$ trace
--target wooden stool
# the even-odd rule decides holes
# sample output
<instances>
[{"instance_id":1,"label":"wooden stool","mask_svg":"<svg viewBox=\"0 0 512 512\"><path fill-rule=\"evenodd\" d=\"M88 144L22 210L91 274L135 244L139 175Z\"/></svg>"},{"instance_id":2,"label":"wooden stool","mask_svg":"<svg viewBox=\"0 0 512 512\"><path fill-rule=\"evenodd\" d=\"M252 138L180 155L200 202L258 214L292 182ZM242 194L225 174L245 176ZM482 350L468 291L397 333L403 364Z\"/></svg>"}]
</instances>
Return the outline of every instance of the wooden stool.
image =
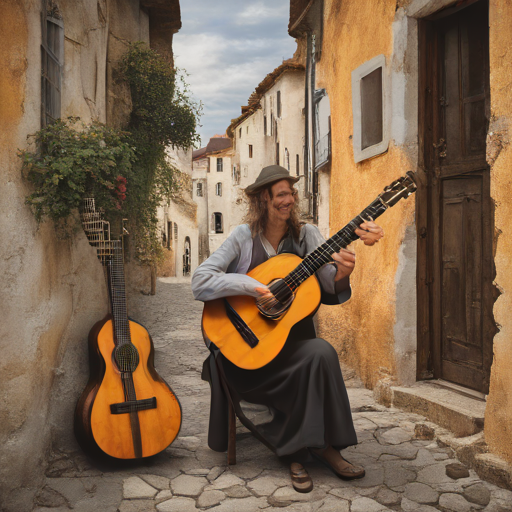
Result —
<instances>
[{"instance_id":1,"label":"wooden stool","mask_svg":"<svg viewBox=\"0 0 512 512\"><path fill-rule=\"evenodd\" d=\"M275 452L275 449L262 436L256 429L254 425L246 416L240 406L240 400L237 400L236 391L232 389L225 375L220 359L216 356L215 360L220 381L226 395L228 402L228 442L227 459L228 465L236 465L236 420L237 416L240 421L252 434L255 437L272 451Z\"/></svg>"}]
</instances>

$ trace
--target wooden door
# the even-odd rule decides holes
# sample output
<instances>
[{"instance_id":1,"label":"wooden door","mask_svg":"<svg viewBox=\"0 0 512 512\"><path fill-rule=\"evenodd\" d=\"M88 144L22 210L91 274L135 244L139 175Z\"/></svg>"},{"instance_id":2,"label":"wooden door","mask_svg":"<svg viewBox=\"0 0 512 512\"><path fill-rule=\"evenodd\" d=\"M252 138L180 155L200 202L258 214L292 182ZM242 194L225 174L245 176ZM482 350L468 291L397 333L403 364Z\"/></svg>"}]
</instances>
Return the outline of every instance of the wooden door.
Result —
<instances>
[{"instance_id":1,"label":"wooden door","mask_svg":"<svg viewBox=\"0 0 512 512\"><path fill-rule=\"evenodd\" d=\"M489 95L488 6L486 1L468 1L457 9L447 10L420 25L420 144L425 172L423 191L418 197L419 254L418 281L419 329L418 378L437 377L487 394L492 356L492 342L496 329L492 313L492 282L494 274L492 249L493 213L490 195L490 174L486 159L486 140L490 111Z\"/></svg>"}]
</instances>

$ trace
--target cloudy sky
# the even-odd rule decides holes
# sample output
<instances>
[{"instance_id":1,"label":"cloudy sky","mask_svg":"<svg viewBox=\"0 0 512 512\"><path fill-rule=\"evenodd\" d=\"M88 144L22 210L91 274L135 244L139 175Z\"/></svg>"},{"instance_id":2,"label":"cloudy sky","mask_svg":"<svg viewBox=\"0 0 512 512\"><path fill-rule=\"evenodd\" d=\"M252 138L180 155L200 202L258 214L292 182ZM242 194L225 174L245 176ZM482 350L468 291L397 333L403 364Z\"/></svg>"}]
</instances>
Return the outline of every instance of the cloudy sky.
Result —
<instances>
[{"instance_id":1,"label":"cloudy sky","mask_svg":"<svg viewBox=\"0 0 512 512\"><path fill-rule=\"evenodd\" d=\"M172 40L176 66L186 70L189 75L187 79L194 98L203 102L204 106L200 131L202 147L206 144L211 136L225 132L232 119L239 116L241 106L246 104L250 95L265 76L293 54L296 46L294 39L288 35L289 0L181 0L182 27Z\"/></svg>"}]
</instances>

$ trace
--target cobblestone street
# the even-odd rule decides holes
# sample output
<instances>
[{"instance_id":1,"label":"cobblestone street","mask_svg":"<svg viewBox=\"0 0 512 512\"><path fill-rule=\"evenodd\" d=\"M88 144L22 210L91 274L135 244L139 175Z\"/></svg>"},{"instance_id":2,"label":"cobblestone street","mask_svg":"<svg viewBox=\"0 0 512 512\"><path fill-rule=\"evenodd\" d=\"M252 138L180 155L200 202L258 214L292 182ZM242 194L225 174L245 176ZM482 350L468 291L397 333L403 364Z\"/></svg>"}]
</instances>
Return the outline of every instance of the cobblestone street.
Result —
<instances>
[{"instance_id":1,"label":"cobblestone street","mask_svg":"<svg viewBox=\"0 0 512 512\"><path fill-rule=\"evenodd\" d=\"M375 512L387 510L428 512L439 511L466 512L482 510L489 512L512 512L512 493L480 480L473 470L468 470L454 457L452 449L434 435L434 429L420 416L375 404L371 391L364 389L354 377L346 380L360 444L342 452L349 461L362 464L366 470L366 478L350 482L341 481L324 467L312 461L305 464L314 482L314 490L308 494L296 493L291 485L287 465L240 427L237 445L237 465L227 467L226 454L210 451L206 442L209 408L209 385L200 379L201 365L207 354L200 332L202 304L193 300L189 283L169 279L159 280L156 296L141 295L129 303L130 316L144 324L152 335L156 350L155 365L162 377L169 383L182 404L183 422L180 435L169 449L149 460L120 462L115 465L98 465L80 453L71 454L55 453L46 474L46 485L37 496L33 510L40 512L63 512L71 509L77 512L187 512L199 509L214 512L281 510L298 512ZM348 370L345 377L354 375Z\"/></svg>"}]
</instances>

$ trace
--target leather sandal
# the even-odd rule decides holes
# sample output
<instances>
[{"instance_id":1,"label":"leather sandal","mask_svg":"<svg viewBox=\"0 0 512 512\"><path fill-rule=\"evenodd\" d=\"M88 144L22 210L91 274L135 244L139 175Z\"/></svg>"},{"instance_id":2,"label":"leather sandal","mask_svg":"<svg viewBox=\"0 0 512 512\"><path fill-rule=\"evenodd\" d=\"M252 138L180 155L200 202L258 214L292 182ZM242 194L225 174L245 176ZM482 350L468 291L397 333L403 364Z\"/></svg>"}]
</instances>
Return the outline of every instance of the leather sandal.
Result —
<instances>
[{"instance_id":1,"label":"leather sandal","mask_svg":"<svg viewBox=\"0 0 512 512\"><path fill-rule=\"evenodd\" d=\"M313 487L313 482L311 478L304 467L300 463L292 462L290 466L290 473L292 485L294 489L298 492L303 493L308 493L312 491Z\"/></svg>"},{"instance_id":2,"label":"leather sandal","mask_svg":"<svg viewBox=\"0 0 512 512\"><path fill-rule=\"evenodd\" d=\"M321 462L331 470L335 475L344 480L351 480L363 478L365 475L365 471L362 467L354 465L346 459L340 455L343 460L349 464L349 467L342 469L336 468L332 465L324 458L318 453L310 448L310 453Z\"/></svg>"}]
</instances>

